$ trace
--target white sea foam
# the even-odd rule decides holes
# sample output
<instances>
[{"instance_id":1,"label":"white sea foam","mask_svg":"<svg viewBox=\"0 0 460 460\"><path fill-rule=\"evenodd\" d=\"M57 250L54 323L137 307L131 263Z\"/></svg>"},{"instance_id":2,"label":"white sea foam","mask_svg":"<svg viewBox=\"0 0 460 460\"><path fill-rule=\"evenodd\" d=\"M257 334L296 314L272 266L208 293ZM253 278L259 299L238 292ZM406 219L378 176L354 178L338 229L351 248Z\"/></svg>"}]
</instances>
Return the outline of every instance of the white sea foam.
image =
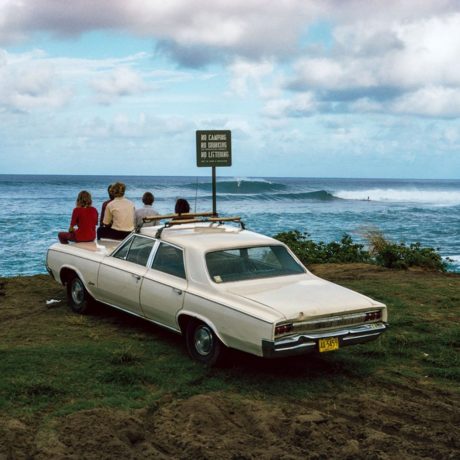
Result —
<instances>
[{"instance_id":1,"label":"white sea foam","mask_svg":"<svg viewBox=\"0 0 460 460\"><path fill-rule=\"evenodd\" d=\"M368 200L382 202L433 204L431 205L448 206L460 205L460 191L430 190L406 189L386 189L377 188L373 189L353 190L343 190L333 193L339 198L350 200Z\"/></svg>"},{"instance_id":2,"label":"white sea foam","mask_svg":"<svg viewBox=\"0 0 460 460\"><path fill-rule=\"evenodd\" d=\"M244 182L251 182L266 183L271 184L273 183L269 180L264 178L255 177L244 177L237 176L233 177L230 177L219 179L219 181L226 182L232 182L234 181L239 183Z\"/></svg>"}]
</instances>

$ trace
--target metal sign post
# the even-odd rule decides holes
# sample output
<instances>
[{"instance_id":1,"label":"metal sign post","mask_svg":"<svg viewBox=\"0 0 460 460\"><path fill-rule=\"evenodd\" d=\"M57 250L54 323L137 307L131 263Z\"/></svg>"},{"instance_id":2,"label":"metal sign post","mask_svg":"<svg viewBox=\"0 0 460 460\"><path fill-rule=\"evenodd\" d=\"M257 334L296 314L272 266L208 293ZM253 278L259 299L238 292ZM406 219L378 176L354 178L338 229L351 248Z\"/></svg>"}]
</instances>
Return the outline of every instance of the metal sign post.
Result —
<instances>
[{"instance_id":1,"label":"metal sign post","mask_svg":"<svg viewBox=\"0 0 460 460\"><path fill-rule=\"evenodd\" d=\"M216 167L221 166L231 166L232 161L231 142L231 130L218 130L204 131L200 130L196 132L197 167L212 167L212 184L213 206L213 214L217 216L216 201Z\"/></svg>"},{"instance_id":2,"label":"metal sign post","mask_svg":"<svg viewBox=\"0 0 460 460\"><path fill-rule=\"evenodd\" d=\"M216 168L214 165L212 168L212 207L213 215L217 215L217 206L216 201L217 203L216 197L217 193L216 188Z\"/></svg>"}]
</instances>

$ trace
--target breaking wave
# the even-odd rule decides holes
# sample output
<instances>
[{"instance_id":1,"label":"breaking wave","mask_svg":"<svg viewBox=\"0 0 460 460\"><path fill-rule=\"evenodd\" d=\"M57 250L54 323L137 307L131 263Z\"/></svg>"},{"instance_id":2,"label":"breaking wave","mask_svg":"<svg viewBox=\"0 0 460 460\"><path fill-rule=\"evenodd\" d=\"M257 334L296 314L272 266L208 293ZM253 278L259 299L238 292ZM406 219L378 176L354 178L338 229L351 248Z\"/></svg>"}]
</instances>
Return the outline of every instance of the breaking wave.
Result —
<instances>
[{"instance_id":1,"label":"breaking wave","mask_svg":"<svg viewBox=\"0 0 460 460\"><path fill-rule=\"evenodd\" d=\"M294 201L298 200L327 201L337 200L338 198L323 189L319 191L305 192L293 193L295 192L285 193L278 193L240 194L237 198L238 200L259 201ZM220 193L218 199L222 201L230 201L235 200L234 194L224 194ZM211 195L200 198L211 199Z\"/></svg>"},{"instance_id":2,"label":"breaking wave","mask_svg":"<svg viewBox=\"0 0 460 460\"><path fill-rule=\"evenodd\" d=\"M217 181L216 188L219 195L219 200L234 200L237 194L239 200L256 200L267 201L274 200L278 201L287 200L305 200L328 201L339 199L331 193L325 190L304 191L306 190L294 191L294 188L287 185L266 180L248 179L229 180ZM184 187L206 193L212 193L212 182L199 182L197 183L187 183Z\"/></svg>"},{"instance_id":3,"label":"breaking wave","mask_svg":"<svg viewBox=\"0 0 460 460\"><path fill-rule=\"evenodd\" d=\"M405 203L415 203L436 205L443 206L454 206L460 204L460 192L456 191L436 190L401 189L377 189L349 190L344 190L335 192L337 197L348 200L366 200L382 202Z\"/></svg>"},{"instance_id":4,"label":"breaking wave","mask_svg":"<svg viewBox=\"0 0 460 460\"><path fill-rule=\"evenodd\" d=\"M255 194L275 192L281 191L287 189L286 185L263 180L250 180L243 179L239 180L217 181L216 187L218 193L247 194ZM213 188L211 182L204 183L186 184L185 187L202 191L209 191Z\"/></svg>"}]
</instances>

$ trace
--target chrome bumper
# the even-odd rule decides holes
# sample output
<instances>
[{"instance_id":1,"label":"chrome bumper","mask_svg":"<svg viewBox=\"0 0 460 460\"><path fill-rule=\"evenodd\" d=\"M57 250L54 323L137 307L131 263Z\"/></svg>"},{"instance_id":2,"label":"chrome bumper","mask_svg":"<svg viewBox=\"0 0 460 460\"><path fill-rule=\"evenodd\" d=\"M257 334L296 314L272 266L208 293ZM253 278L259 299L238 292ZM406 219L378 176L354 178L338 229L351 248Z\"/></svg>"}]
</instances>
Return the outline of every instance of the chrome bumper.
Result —
<instances>
[{"instance_id":1,"label":"chrome bumper","mask_svg":"<svg viewBox=\"0 0 460 460\"><path fill-rule=\"evenodd\" d=\"M362 343L374 340L380 336L387 329L388 325L384 323L372 323L358 326L318 333L304 333L286 337L273 341L262 340L262 345L263 357L270 358L300 355L318 350L318 342L320 338L339 337L339 348L346 346Z\"/></svg>"}]
</instances>

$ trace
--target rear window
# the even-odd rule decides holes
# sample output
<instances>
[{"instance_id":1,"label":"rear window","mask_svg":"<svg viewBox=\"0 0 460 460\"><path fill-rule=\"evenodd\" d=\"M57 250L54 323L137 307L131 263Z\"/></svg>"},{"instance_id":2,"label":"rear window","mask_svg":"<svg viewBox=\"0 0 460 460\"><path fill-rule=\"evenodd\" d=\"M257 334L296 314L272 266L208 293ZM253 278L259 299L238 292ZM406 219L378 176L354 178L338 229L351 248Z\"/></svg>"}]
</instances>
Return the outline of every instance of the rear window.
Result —
<instances>
[{"instance_id":1,"label":"rear window","mask_svg":"<svg viewBox=\"0 0 460 460\"><path fill-rule=\"evenodd\" d=\"M211 278L217 283L272 277L276 277L296 274L305 273L305 269L292 257L284 246L275 246L269 246L255 247L231 249L206 253L206 262L208 271Z\"/></svg>"}]
</instances>

